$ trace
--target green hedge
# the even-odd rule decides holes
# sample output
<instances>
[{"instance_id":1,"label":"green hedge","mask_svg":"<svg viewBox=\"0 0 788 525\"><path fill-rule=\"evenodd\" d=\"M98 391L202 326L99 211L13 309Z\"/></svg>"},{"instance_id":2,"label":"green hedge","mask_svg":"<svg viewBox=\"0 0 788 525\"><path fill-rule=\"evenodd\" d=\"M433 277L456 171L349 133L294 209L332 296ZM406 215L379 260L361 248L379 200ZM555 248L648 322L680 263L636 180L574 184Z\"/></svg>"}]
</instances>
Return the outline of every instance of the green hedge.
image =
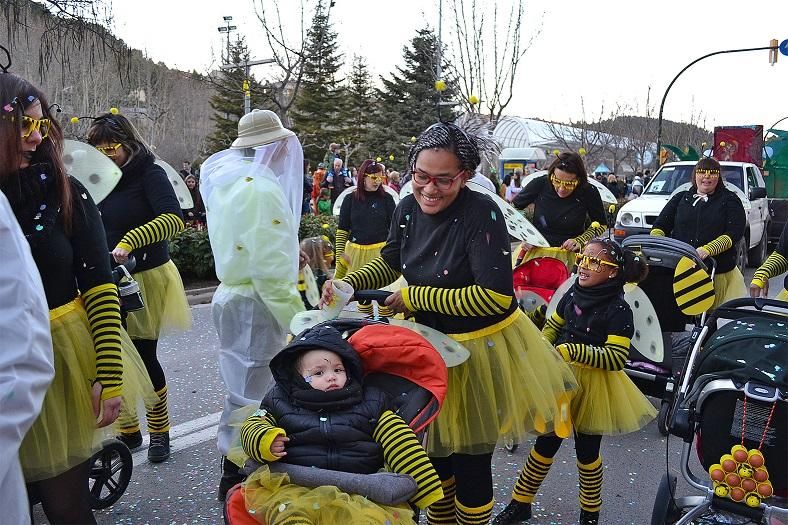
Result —
<instances>
[{"instance_id":1,"label":"green hedge","mask_svg":"<svg viewBox=\"0 0 788 525\"><path fill-rule=\"evenodd\" d=\"M187 226L188 227L169 243L170 255L173 261L183 276L201 279L215 279L215 268L207 228L197 229ZM299 241L305 238L324 235L328 236L332 244L334 243L338 218L333 216L322 216L306 215L301 218L299 229Z\"/></svg>"}]
</instances>

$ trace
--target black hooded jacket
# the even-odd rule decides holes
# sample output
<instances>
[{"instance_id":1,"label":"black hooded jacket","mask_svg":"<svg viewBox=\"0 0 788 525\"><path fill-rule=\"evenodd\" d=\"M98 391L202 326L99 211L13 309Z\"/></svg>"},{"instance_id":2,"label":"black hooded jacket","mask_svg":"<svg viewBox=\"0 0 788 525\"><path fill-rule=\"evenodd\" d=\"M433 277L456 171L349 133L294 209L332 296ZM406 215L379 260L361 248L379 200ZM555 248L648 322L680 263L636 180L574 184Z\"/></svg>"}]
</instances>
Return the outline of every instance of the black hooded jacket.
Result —
<instances>
[{"instance_id":1,"label":"black hooded jacket","mask_svg":"<svg viewBox=\"0 0 788 525\"><path fill-rule=\"evenodd\" d=\"M280 461L300 465L356 473L374 473L383 466L382 450L372 436L379 418L389 405L385 394L379 389L363 386L363 367L358 354L335 328L326 326L309 330L299 335L273 358L270 365L276 384L266 395L261 404L261 409L268 411L275 417L278 426L288 432L287 455ZM342 359L348 378L347 384L341 389L325 392L314 389L299 375L296 365L299 356L311 349L324 349L338 354Z\"/></svg>"}]
</instances>

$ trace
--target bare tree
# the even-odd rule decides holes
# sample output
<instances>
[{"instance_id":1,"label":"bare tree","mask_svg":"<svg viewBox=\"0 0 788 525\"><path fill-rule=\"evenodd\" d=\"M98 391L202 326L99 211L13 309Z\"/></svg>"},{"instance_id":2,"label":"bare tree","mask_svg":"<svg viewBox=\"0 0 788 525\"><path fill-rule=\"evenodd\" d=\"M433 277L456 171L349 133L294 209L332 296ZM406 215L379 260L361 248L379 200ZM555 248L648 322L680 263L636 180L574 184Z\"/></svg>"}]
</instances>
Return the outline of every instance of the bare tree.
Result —
<instances>
[{"instance_id":1,"label":"bare tree","mask_svg":"<svg viewBox=\"0 0 788 525\"><path fill-rule=\"evenodd\" d=\"M605 108L602 104L597 118L587 119L585 109L584 100L581 96L581 117L578 121L570 119L566 124L551 122L545 123L552 138L561 149L572 151L577 151L583 148L589 161L596 159L604 153L604 142L602 135L606 132L602 123L605 119Z\"/></svg>"},{"instance_id":2,"label":"bare tree","mask_svg":"<svg viewBox=\"0 0 788 525\"><path fill-rule=\"evenodd\" d=\"M516 75L520 62L539 32L534 33L525 44L522 40L525 13L524 0L511 0L511 6L507 13L499 13L498 0L492 2L480 0L452 0L453 28L453 44L450 49L452 61L463 97L462 104L468 111L486 113L488 130L493 131L513 96ZM479 99L478 105L471 104L468 99L473 95Z\"/></svg>"}]
</instances>

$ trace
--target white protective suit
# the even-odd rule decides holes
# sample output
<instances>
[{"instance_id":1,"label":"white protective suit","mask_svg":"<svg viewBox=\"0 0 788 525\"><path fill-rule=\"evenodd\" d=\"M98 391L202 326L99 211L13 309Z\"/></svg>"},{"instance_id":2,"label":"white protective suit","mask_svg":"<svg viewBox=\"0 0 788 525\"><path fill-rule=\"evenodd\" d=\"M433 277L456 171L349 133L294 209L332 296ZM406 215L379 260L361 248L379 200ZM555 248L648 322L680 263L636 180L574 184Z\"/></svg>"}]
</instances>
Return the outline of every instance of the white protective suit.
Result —
<instances>
[{"instance_id":1,"label":"white protective suit","mask_svg":"<svg viewBox=\"0 0 788 525\"><path fill-rule=\"evenodd\" d=\"M5 196L0 192L0 332L2 339L0 346L0 452L0 506L3 523L30 523L29 508L18 453L21 442L39 414L46 391L54 375L53 356L48 309L40 277L28 245Z\"/></svg>"},{"instance_id":2,"label":"white protective suit","mask_svg":"<svg viewBox=\"0 0 788 525\"><path fill-rule=\"evenodd\" d=\"M285 344L289 323L293 316L304 309L297 287L299 253L298 234L303 178L303 160L301 146L296 137L289 137L256 149L252 160L240 150L224 150L207 159L201 169L201 192L206 206L208 229L218 278L222 283L214 294L212 305L213 318L220 340L219 367L227 392L217 434L219 451L225 456L232 443L232 433L229 423L231 412L244 406L259 404L270 385L272 377L269 367L270 360Z\"/></svg>"}]
</instances>

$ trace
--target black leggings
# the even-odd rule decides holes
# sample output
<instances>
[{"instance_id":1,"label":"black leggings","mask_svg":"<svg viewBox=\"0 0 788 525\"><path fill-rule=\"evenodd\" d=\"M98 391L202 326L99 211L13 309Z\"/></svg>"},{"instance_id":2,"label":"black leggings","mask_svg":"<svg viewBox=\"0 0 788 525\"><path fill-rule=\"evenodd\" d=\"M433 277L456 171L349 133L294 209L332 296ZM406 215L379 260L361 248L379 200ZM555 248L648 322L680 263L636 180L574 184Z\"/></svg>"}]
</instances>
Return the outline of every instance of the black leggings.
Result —
<instances>
[{"instance_id":1,"label":"black leggings","mask_svg":"<svg viewBox=\"0 0 788 525\"><path fill-rule=\"evenodd\" d=\"M574 436L575 440L575 447L577 459L581 464L589 464L593 462L598 458L601 444L602 435L592 435L575 432ZM538 436L534 445L534 449L537 453L546 458L553 458L561 446L563 439L554 435Z\"/></svg>"},{"instance_id":2,"label":"black leggings","mask_svg":"<svg viewBox=\"0 0 788 525\"><path fill-rule=\"evenodd\" d=\"M157 357L157 340L141 339L133 339L133 342L142 360L149 375L155 391L159 391L166 385L166 381L163 369Z\"/></svg>"},{"instance_id":3,"label":"black leggings","mask_svg":"<svg viewBox=\"0 0 788 525\"><path fill-rule=\"evenodd\" d=\"M455 453L448 457L430 458L438 474L439 478L443 481L447 480L454 476L456 485L456 499L466 507L479 507L489 504L493 499L493 489L491 465L493 453L474 455Z\"/></svg>"},{"instance_id":4,"label":"black leggings","mask_svg":"<svg viewBox=\"0 0 788 525\"><path fill-rule=\"evenodd\" d=\"M39 500L48 519L54 525L65 524L90 525L96 523L89 501L88 479L91 465L90 461L86 461L55 477L27 484L28 492L31 498ZM31 524L32 522L32 508L31 510Z\"/></svg>"}]
</instances>

